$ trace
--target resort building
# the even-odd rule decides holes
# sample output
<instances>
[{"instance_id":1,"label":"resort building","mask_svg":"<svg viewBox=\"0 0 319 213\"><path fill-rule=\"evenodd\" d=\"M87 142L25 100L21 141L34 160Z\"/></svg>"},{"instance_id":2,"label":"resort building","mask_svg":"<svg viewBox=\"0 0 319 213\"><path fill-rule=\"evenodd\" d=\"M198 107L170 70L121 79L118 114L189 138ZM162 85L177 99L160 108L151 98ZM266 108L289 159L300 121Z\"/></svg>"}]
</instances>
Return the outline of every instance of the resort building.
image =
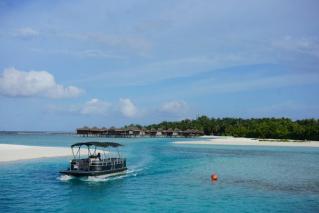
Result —
<instances>
[{"instance_id":1,"label":"resort building","mask_svg":"<svg viewBox=\"0 0 319 213\"><path fill-rule=\"evenodd\" d=\"M149 130L142 128L140 129L136 127L120 128L111 127L109 129L105 127L100 128L94 127L90 128L86 126L81 128L76 129L76 134L85 137L93 136L96 137L196 137L204 135L203 131L196 130L190 129L184 130L174 129L174 130L170 128L165 130L161 129L155 129L153 128Z\"/></svg>"}]
</instances>

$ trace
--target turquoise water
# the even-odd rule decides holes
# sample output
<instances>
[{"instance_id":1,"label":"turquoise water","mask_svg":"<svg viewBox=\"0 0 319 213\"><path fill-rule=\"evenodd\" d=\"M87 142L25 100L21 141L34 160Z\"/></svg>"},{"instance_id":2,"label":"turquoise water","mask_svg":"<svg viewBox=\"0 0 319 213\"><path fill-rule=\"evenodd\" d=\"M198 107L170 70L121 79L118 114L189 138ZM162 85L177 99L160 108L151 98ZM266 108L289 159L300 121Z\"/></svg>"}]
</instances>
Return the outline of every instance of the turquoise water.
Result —
<instances>
[{"instance_id":1,"label":"turquoise water","mask_svg":"<svg viewBox=\"0 0 319 213\"><path fill-rule=\"evenodd\" d=\"M69 179L58 174L59 170L66 168L69 158L65 157L5 163L0 164L0 212L319 212L319 149L311 148L254 147L222 146L176 145L169 142L179 139L154 139L147 138L143 139L108 139L126 144L121 151L126 155L129 169L128 173L122 176L105 178L75 179ZM0 143L5 143L50 146L68 146L72 143L88 139L70 135L0 135ZM212 172L216 172L219 176L219 181L212 183L209 178Z\"/></svg>"}]
</instances>

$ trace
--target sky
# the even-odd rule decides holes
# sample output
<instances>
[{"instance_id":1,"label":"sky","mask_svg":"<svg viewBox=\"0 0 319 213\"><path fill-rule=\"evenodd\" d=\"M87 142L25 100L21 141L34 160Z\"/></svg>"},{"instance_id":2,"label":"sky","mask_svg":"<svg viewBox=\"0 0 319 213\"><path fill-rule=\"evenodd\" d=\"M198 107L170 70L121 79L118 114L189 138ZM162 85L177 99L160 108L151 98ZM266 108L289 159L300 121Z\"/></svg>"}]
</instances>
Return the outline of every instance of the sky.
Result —
<instances>
[{"instance_id":1,"label":"sky","mask_svg":"<svg viewBox=\"0 0 319 213\"><path fill-rule=\"evenodd\" d=\"M198 116L255 118L266 117L288 117L292 119L319 118L319 2L315 0L166 0L156 1L136 0L124 1L102 0L0 0L0 130L18 130L72 131L78 127L87 126L108 127L136 123L145 125L166 120L171 121L188 118L193 119Z\"/></svg>"}]
</instances>

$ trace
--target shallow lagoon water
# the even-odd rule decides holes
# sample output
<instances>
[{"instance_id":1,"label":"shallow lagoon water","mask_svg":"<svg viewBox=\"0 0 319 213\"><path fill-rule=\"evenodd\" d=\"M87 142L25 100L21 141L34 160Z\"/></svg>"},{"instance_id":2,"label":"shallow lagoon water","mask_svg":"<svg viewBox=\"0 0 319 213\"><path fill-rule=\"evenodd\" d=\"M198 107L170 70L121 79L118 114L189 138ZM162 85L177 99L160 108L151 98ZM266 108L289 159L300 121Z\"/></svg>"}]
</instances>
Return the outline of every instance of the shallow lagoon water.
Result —
<instances>
[{"instance_id":1,"label":"shallow lagoon water","mask_svg":"<svg viewBox=\"0 0 319 213\"><path fill-rule=\"evenodd\" d=\"M190 145L178 145L170 142L182 139L148 138L125 139L121 138L104 139L100 138L83 138L72 135L50 135L32 134L30 135L0 135L0 143L6 143L48 146L68 146L75 142L89 140L109 140L126 144L121 150L127 158L129 170L127 174L121 176L81 179L59 176L58 171L67 167L69 157L57 158L48 158L14 162L0 164L0 212L7 212L319 212L319 148L232 146ZM213 184L210 180L211 172L216 172L219 176L219 180Z\"/></svg>"}]
</instances>

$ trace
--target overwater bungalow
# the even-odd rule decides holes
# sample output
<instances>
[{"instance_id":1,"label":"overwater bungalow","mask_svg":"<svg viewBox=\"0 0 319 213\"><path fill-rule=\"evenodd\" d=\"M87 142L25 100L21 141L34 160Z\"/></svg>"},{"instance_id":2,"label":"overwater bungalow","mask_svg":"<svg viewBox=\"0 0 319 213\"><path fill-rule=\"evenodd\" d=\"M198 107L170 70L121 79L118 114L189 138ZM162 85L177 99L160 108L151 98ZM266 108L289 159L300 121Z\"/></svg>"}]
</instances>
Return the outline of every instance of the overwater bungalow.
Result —
<instances>
[{"instance_id":1,"label":"overwater bungalow","mask_svg":"<svg viewBox=\"0 0 319 213\"><path fill-rule=\"evenodd\" d=\"M127 131L124 129L119 128L115 129L115 136L119 137L123 137L127 136Z\"/></svg>"},{"instance_id":2,"label":"overwater bungalow","mask_svg":"<svg viewBox=\"0 0 319 213\"><path fill-rule=\"evenodd\" d=\"M195 130L189 129L186 130L181 132L182 136L185 137L190 137L195 136L194 131Z\"/></svg>"},{"instance_id":3,"label":"overwater bungalow","mask_svg":"<svg viewBox=\"0 0 319 213\"><path fill-rule=\"evenodd\" d=\"M126 129L126 133L128 136L132 136L135 137L143 135L142 132L142 130L141 130L136 127L129 127Z\"/></svg>"},{"instance_id":4,"label":"overwater bungalow","mask_svg":"<svg viewBox=\"0 0 319 213\"><path fill-rule=\"evenodd\" d=\"M180 130L176 128L175 128L172 135L174 137L178 137L180 132Z\"/></svg>"},{"instance_id":5,"label":"overwater bungalow","mask_svg":"<svg viewBox=\"0 0 319 213\"><path fill-rule=\"evenodd\" d=\"M115 128L116 127L112 127L107 130L107 135L115 135L115 131L116 133Z\"/></svg>"},{"instance_id":6,"label":"overwater bungalow","mask_svg":"<svg viewBox=\"0 0 319 213\"><path fill-rule=\"evenodd\" d=\"M94 127L90 128L85 126L85 127L80 128L76 129L76 133L79 135L86 137L90 136L99 137L139 137L143 136L156 137L194 137L204 135L204 132L202 131L192 129L188 129L183 131L178 129L160 129L162 128L156 129L152 128L151 130L141 129L138 128L133 126L132 127L124 128L118 128L112 127L108 129L105 127L100 128L96 127Z\"/></svg>"},{"instance_id":7,"label":"overwater bungalow","mask_svg":"<svg viewBox=\"0 0 319 213\"><path fill-rule=\"evenodd\" d=\"M151 137L155 137L157 133L157 130L152 128L149 132L149 134Z\"/></svg>"},{"instance_id":8,"label":"overwater bungalow","mask_svg":"<svg viewBox=\"0 0 319 213\"><path fill-rule=\"evenodd\" d=\"M89 127L85 126L84 127L76 129L76 133L79 135L88 136L88 135L90 131Z\"/></svg>"},{"instance_id":9,"label":"overwater bungalow","mask_svg":"<svg viewBox=\"0 0 319 213\"><path fill-rule=\"evenodd\" d=\"M156 135L154 135L158 137L163 136L162 129L160 127L158 130L157 128Z\"/></svg>"},{"instance_id":10,"label":"overwater bungalow","mask_svg":"<svg viewBox=\"0 0 319 213\"><path fill-rule=\"evenodd\" d=\"M105 127L103 127L99 130L101 131L101 135L104 136L108 134L108 129Z\"/></svg>"},{"instance_id":11,"label":"overwater bungalow","mask_svg":"<svg viewBox=\"0 0 319 213\"><path fill-rule=\"evenodd\" d=\"M93 135L101 135L102 131L102 130L96 127L94 127L90 129L90 133Z\"/></svg>"},{"instance_id":12,"label":"overwater bungalow","mask_svg":"<svg viewBox=\"0 0 319 213\"><path fill-rule=\"evenodd\" d=\"M140 131L140 136L145 136L146 135L146 131L148 131L144 128L143 127Z\"/></svg>"},{"instance_id":13,"label":"overwater bungalow","mask_svg":"<svg viewBox=\"0 0 319 213\"><path fill-rule=\"evenodd\" d=\"M162 135L168 137L172 137L173 136L173 132L175 132L170 128L166 130L164 130L162 131Z\"/></svg>"}]
</instances>

